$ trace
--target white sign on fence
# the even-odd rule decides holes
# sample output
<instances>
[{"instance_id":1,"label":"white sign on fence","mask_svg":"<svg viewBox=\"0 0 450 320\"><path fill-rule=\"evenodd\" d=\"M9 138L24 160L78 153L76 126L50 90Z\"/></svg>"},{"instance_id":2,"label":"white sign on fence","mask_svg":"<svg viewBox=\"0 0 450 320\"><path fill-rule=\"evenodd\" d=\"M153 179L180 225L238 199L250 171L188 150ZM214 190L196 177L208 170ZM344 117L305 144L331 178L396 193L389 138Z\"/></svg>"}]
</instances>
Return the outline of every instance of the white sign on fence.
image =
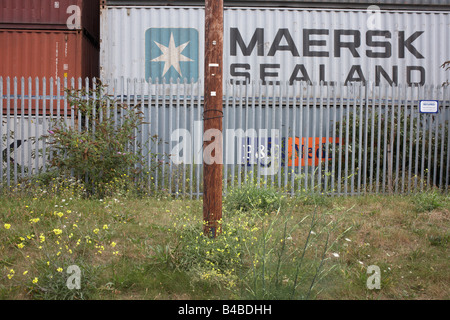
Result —
<instances>
[{"instance_id":1,"label":"white sign on fence","mask_svg":"<svg viewBox=\"0 0 450 320\"><path fill-rule=\"evenodd\" d=\"M421 100L419 106L420 113L438 113L439 107L439 102L436 100Z\"/></svg>"}]
</instances>

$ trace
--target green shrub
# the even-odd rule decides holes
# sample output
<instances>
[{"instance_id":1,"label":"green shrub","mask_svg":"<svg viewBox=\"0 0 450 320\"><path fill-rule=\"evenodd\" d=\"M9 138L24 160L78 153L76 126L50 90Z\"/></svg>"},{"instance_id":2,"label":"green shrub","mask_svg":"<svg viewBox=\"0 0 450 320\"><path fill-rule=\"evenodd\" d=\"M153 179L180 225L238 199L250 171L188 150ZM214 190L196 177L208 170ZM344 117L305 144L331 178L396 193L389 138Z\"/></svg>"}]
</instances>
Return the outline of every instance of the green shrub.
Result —
<instances>
[{"instance_id":1,"label":"green shrub","mask_svg":"<svg viewBox=\"0 0 450 320\"><path fill-rule=\"evenodd\" d=\"M257 210L269 212L277 211L277 210L284 205L286 198L280 191L272 187L262 187L249 183L237 188L232 189L224 198L224 209L229 212L238 211L248 211Z\"/></svg>"},{"instance_id":2,"label":"green shrub","mask_svg":"<svg viewBox=\"0 0 450 320\"><path fill-rule=\"evenodd\" d=\"M176 221L170 230L174 236L170 238L178 240L176 247L173 251L173 264L179 269L189 273L193 283L203 283L210 286L216 286L220 288L224 288L234 291L239 284L245 264L243 260L248 246L253 246L257 239L256 233L260 229L256 224L256 216L250 216L246 213L242 212L237 212L230 215L224 214L224 220L220 221L221 229L220 235L216 238L212 239L204 235L203 226L203 221L200 216L194 217L188 213L177 216Z\"/></svg>"},{"instance_id":3,"label":"green shrub","mask_svg":"<svg viewBox=\"0 0 450 320\"><path fill-rule=\"evenodd\" d=\"M266 210L256 210L254 206L247 207L248 211L240 210L224 212L220 235L213 239L204 235L201 216L186 212L176 216L176 221L168 232L173 232L170 259L170 265L189 273L192 283L227 290L233 299L313 299L317 293L317 285L335 266L328 261L330 250L334 247L337 222L329 221L328 214L319 213L316 206L311 213L299 217L294 214L293 208L298 200L282 206L284 208L271 213ZM166 253L161 261L166 264ZM237 208L237 202L233 202L233 208ZM237 189L236 193L244 193L244 191Z\"/></svg>"},{"instance_id":4,"label":"green shrub","mask_svg":"<svg viewBox=\"0 0 450 320\"><path fill-rule=\"evenodd\" d=\"M413 198L413 202L415 206L416 212L427 212L444 206L446 201L446 197L441 192L434 190L425 192L419 193Z\"/></svg>"},{"instance_id":5,"label":"green shrub","mask_svg":"<svg viewBox=\"0 0 450 320\"><path fill-rule=\"evenodd\" d=\"M69 174L84 182L88 194L96 194L101 197L111 189L111 185L116 183L124 177L129 177L132 183L134 177L141 173L142 163L141 147L137 141L135 132L143 122L143 118L138 106L129 106L113 102L104 92L104 87L100 84L95 91L75 90L67 90L69 104L74 106L81 116L74 120L80 124L72 126L62 120L53 123L48 135L44 135L51 145L51 166L61 173ZM117 110L118 117L109 116L108 106L114 106Z\"/></svg>"}]
</instances>

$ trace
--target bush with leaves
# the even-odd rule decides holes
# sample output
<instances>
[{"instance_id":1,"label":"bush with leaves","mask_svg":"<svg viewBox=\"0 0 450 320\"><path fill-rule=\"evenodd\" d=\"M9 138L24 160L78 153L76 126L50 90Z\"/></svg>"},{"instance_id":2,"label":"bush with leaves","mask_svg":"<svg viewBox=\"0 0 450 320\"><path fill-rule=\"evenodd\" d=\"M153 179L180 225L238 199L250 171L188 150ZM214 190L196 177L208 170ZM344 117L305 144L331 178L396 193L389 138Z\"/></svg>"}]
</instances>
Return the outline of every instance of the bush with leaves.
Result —
<instances>
[{"instance_id":1,"label":"bush with leaves","mask_svg":"<svg viewBox=\"0 0 450 320\"><path fill-rule=\"evenodd\" d=\"M104 92L104 88L100 83L94 91L78 90L67 90L68 100L78 113L75 125L68 124L62 119L54 123L46 136L52 146L51 166L79 178L85 182L87 192L91 195L95 193L99 196L104 195L113 182L124 177L131 177L140 173L142 166L141 146L136 142L136 131L143 123L142 113L139 109L139 105L135 106L122 105L111 100ZM110 105L117 109L117 113L120 117L111 116Z\"/></svg>"},{"instance_id":2,"label":"bush with leaves","mask_svg":"<svg viewBox=\"0 0 450 320\"><path fill-rule=\"evenodd\" d=\"M258 210L262 211L275 212L286 203L286 197L279 190L272 186L260 187L257 185L250 182L238 188L233 188L226 196L224 200L224 207L227 212L238 211L247 211Z\"/></svg>"}]
</instances>

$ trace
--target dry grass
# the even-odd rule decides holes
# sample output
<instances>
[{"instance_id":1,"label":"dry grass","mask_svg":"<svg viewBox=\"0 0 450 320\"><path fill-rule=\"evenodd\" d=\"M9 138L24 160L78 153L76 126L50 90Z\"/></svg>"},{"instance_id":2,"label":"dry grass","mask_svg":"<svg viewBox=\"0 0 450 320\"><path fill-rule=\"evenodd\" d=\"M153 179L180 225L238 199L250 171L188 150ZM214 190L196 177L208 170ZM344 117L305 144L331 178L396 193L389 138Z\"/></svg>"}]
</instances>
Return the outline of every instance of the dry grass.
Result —
<instances>
[{"instance_id":1,"label":"dry grass","mask_svg":"<svg viewBox=\"0 0 450 320\"><path fill-rule=\"evenodd\" d=\"M449 235L449 201L443 197L443 206L428 212L417 212L412 196L370 196L353 199L336 200L336 205L348 207L356 202L356 206L351 210L343 221L345 225L352 226L352 231L346 236L349 240L342 249L341 262L339 268L344 277L337 277L340 281L327 283L333 288L325 292L321 297L327 299L448 299L450 295L450 271L448 261ZM380 265L382 282L381 290L367 290L364 285L367 278L366 270L369 265Z\"/></svg>"},{"instance_id":2,"label":"dry grass","mask_svg":"<svg viewBox=\"0 0 450 320\"><path fill-rule=\"evenodd\" d=\"M377 196L371 195L339 198L316 197L307 201L290 201L286 208L297 222L317 208L321 216L336 225L334 237L346 231L342 238L337 240L327 255L327 263L335 267L317 286L317 299L450 299L449 241L450 213L449 198L440 194L435 200L439 205L434 209L427 211L419 210L416 196ZM171 230L181 216L201 219L203 202L196 200L176 199L161 196L144 198L125 197L120 199L86 200L79 198L68 201L64 208L76 212L81 235L91 234L94 227L108 224L109 228L106 236L97 240L104 245L116 242L120 255L113 254L115 249L106 249L100 254L95 254L95 248L89 246L83 257L83 263L100 267L95 273L95 289L89 297L100 299L157 299L170 300L239 298L239 290L226 290L218 284L205 281L193 281L192 274L182 269L177 263L176 248L181 243ZM52 215L55 204L61 203L61 197L44 197L38 199L34 196L16 195L0 199L0 299L29 299L38 297L29 293L32 286L29 275L38 276L35 262L43 259L41 251L31 244L22 249L16 248L17 236L23 236L35 232L28 220L40 214L42 224L37 232L49 232L58 226L59 220ZM378 265L381 270L381 289L369 290L366 285L368 265ZM291 237L294 244L302 246L309 228L306 223ZM8 271L12 267L16 273L13 281L7 278ZM5 222L13 226L8 231L4 227ZM21 275L26 269L30 271L27 277ZM15 231L15 236L11 237L11 231ZM420 201L427 201L426 197Z\"/></svg>"}]
</instances>

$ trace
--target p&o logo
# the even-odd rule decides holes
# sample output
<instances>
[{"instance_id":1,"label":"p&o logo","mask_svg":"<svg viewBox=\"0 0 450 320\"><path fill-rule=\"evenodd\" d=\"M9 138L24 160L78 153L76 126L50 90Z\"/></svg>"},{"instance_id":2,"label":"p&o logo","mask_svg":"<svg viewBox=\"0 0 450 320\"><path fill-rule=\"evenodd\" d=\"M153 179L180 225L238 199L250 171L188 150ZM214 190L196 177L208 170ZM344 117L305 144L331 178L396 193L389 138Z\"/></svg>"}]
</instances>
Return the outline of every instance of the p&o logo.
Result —
<instances>
[{"instance_id":1,"label":"p&o logo","mask_svg":"<svg viewBox=\"0 0 450 320\"><path fill-rule=\"evenodd\" d=\"M191 28L151 28L146 31L145 39L146 43L146 55L145 72L147 81L150 77L154 83L158 77L160 84L164 78L167 83L171 80L175 83L179 78L181 82L185 79L189 82L194 81L198 81L199 67L198 59L199 43L199 37L198 30Z\"/></svg>"}]
</instances>

